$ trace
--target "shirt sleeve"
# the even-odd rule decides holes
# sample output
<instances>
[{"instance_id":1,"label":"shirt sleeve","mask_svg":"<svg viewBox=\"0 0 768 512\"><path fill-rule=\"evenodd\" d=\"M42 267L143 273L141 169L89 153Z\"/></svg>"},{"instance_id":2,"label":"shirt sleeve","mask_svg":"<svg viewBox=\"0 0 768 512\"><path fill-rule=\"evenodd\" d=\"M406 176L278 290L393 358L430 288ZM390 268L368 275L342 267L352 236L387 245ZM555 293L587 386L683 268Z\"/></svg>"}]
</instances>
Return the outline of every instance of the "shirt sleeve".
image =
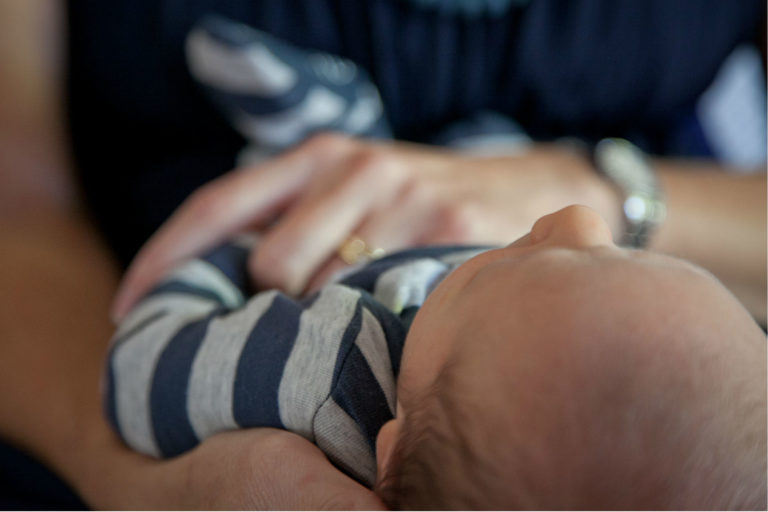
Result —
<instances>
[{"instance_id":1,"label":"shirt sleeve","mask_svg":"<svg viewBox=\"0 0 768 512\"><path fill-rule=\"evenodd\" d=\"M348 286L330 285L314 296L298 300L274 290L251 293L246 272L248 246L233 243L222 246L202 258L193 260L175 270L137 305L120 325L111 343L105 377L105 409L111 424L130 447L145 454L161 457L174 456L192 448L202 440L222 430L260 426L283 428L296 432L312 440L312 417L330 392L336 362L344 345L345 335L359 309L360 292Z\"/></svg>"},{"instance_id":2,"label":"shirt sleeve","mask_svg":"<svg viewBox=\"0 0 768 512\"><path fill-rule=\"evenodd\" d=\"M241 428L271 427L289 430L317 444L335 464L360 481L372 485L375 478L375 439L380 427L394 415L396 379L410 319L432 288L454 267L479 251L475 249L420 251L398 254L353 271L344 280L327 284L319 293L298 300L276 290L252 291L246 269L252 241L230 242L175 269L167 278L141 300L120 325L112 341L107 362L104 393L106 414L116 431L133 450L157 457L170 457L185 452L216 432Z\"/></svg>"}]
</instances>

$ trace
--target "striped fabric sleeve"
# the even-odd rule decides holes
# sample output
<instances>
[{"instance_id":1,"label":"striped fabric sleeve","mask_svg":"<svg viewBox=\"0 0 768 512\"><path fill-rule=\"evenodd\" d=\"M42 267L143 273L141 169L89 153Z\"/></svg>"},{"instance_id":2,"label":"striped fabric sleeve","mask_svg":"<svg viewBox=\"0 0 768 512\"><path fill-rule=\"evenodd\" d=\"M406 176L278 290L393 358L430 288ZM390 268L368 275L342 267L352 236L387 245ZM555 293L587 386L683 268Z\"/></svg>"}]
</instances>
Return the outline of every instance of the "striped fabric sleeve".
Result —
<instances>
[{"instance_id":1,"label":"striped fabric sleeve","mask_svg":"<svg viewBox=\"0 0 768 512\"><path fill-rule=\"evenodd\" d=\"M192 448L203 439L223 430L260 426L285 428L313 440L312 421L318 407L328 397L337 357L349 325L358 309L359 292L344 286L329 286L313 297L298 301L273 290L250 294L245 273L248 247L228 244L177 269L143 299L121 325L113 340L109 356L106 401L110 420L127 444L138 451L160 457L174 456Z\"/></svg>"},{"instance_id":2,"label":"striped fabric sleeve","mask_svg":"<svg viewBox=\"0 0 768 512\"><path fill-rule=\"evenodd\" d=\"M246 265L251 243L229 243L176 269L132 310L119 327L111 343L105 378L105 411L113 427L132 449L161 458L181 454L215 433L233 429L264 426L288 429L316 443L336 465L361 482L372 485L375 479L375 438L380 427L394 415L396 377L408 325L403 319L409 308L418 308L432 287L454 264L446 252L444 261L437 257L394 259L388 265L379 265L376 278L368 273L366 286L332 282L313 296L297 300L274 290L253 293L249 286Z\"/></svg>"}]
</instances>

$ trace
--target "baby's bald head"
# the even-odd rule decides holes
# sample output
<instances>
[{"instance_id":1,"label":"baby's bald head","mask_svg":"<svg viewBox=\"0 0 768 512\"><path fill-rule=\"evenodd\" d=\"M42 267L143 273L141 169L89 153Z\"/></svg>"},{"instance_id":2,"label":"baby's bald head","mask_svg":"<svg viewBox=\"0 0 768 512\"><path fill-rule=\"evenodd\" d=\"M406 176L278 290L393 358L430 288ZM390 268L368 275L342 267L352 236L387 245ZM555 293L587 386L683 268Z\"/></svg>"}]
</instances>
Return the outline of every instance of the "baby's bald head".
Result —
<instances>
[{"instance_id":1,"label":"baby's bald head","mask_svg":"<svg viewBox=\"0 0 768 512\"><path fill-rule=\"evenodd\" d=\"M588 210L558 212L538 232L536 227L524 244L487 253L466 264L430 297L409 335L401 374L398 419L380 434L384 478L379 487L386 500L410 508L765 508L765 338L746 312L719 283L703 271L674 259L617 249L601 239L599 224ZM550 239L569 222L567 241Z\"/></svg>"}]
</instances>

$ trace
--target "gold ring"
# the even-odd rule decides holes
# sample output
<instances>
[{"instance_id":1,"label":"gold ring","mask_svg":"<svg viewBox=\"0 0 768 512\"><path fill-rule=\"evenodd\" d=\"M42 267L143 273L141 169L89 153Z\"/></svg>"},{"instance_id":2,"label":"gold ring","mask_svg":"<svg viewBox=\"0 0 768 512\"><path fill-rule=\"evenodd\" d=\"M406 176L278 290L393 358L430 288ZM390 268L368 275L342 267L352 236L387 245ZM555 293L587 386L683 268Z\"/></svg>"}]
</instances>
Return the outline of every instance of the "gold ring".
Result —
<instances>
[{"instance_id":1,"label":"gold ring","mask_svg":"<svg viewBox=\"0 0 768 512\"><path fill-rule=\"evenodd\" d=\"M363 262L379 259L385 255L384 249L380 248L372 248L362 239L356 236L351 236L338 248L337 252L340 258L347 264L352 265Z\"/></svg>"}]
</instances>

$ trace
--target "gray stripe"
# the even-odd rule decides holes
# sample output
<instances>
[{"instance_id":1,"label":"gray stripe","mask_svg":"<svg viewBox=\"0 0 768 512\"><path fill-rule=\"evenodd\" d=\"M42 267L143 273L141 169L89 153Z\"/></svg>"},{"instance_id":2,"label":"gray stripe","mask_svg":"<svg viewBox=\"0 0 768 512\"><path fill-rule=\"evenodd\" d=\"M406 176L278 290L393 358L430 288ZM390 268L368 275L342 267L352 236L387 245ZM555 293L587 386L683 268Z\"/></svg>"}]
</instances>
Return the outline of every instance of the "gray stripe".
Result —
<instances>
[{"instance_id":1,"label":"gray stripe","mask_svg":"<svg viewBox=\"0 0 768 512\"><path fill-rule=\"evenodd\" d=\"M480 254L491 249L488 248L483 248L479 249L475 248L476 249L471 249L463 250L456 252L452 252L441 257L440 260L449 265L457 266Z\"/></svg>"},{"instance_id":2,"label":"gray stripe","mask_svg":"<svg viewBox=\"0 0 768 512\"><path fill-rule=\"evenodd\" d=\"M362 353L385 396L391 413L395 415L396 384L388 350L387 341L381 326L373 315L367 310L363 308L362 328L355 342Z\"/></svg>"},{"instance_id":3,"label":"gray stripe","mask_svg":"<svg viewBox=\"0 0 768 512\"><path fill-rule=\"evenodd\" d=\"M143 299L120 323L117 330L112 338L113 342L136 327L148 318L162 312L177 313L187 316L196 316L215 309L216 303L211 300L196 296L191 296L183 293L169 292Z\"/></svg>"},{"instance_id":4,"label":"gray stripe","mask_svg":"<svg viewBox=\"0 0 768 512\"><path fill-rule=\"evenodd\" d=\"M255 95L265 97L273 97L278 96L293 88L298 79L296 71L281 61L264 44L253 44L244 49L236 50L213 39L204 29L196 28L191 31L186 43L187 60L194 76L203 82L234 93Z\"/></svg>"},{"instance_id":5,"label":"gray stripe","mask_svg":"<svg viewBox=\"0 0 768 512\"><path fill-rule=\"evenodd\" d=\"M314 424L314 428L317 446L336 464L345 471L370 486L375 485L376 473L376 464L375 455L371 452L368 442L356 422L330 397L320 408L317 413Z\"/></svg>"},{"instance_id":6,"label":"gray stripe","mask_svg":"<svg viewBox=\"0 0 768 512\"><path fill-rule=\"evenodd\" d=\"M179 268L175 270L169 275L169 279L174 280L179 280L189 285L195 286L209 290L219 296L226 307L235 308L243 305L245 301L241 291L223 274L219 268L205 261L196 259L188 262Z\"/></svg>"},{"instance_id":7,"label":"gray stripe","mask_svg":"<svg viewBox=\"0 0 768 512\"><path fill-rule=\"evenodd\" d=\"M190 422L199 439L204 439L220 431L239 428L233 416L233 389L240 355L249 335L262 315L271 305L278 292L271 291L256 296L248 302L247 306L231 314L214 319L210 325L192 366L187 398L187 409Z\"/></svg>"},{"instance_id":8,"label":"gray stripe","mask_svg":"<svg viewBox=\"0 0 768 512\"><path fill-rule=\"evenodd\" d=\"M344 127L345 131L351 134L356 134L363 133L368 130L381 118L383 111L383 105L377 89L373 84L367 83L360 86L358 90L358 96L354 104L349 111L344 122Z\"/></svg>"},{"instance_id":9,"label":"gray stripe","mask_svg":"<svg viewBox=\"0 0 768 512\"><path fill-rule=\"evenodd\" d=\"M112 360L116 390L116 416L126 443L134 449L146 454L156 456L160 455L152 430L149 401L153 372L161 353L176 332L185 324L192 320L192 314L183 316L165 316L149 327L140 331L135 337L117 347Z\"/></svg>"},{"instance_id":10,"label":"gray stripe","mask_svg":"<svg viewBox=\"0 0 768 512\"><path fill-rule=\"evenodd\" d=\"M337 285L331 285L324 288L312 306L302 313L297 338L286 364L278 392L278 402L281 420L287 429L312 440L312 420L318 408L327 398L330 392L333 373L342 337L353 316L359 296L359 292Z\"/></svg>"},{"instance_id":11,"label":"gray stripe","mask_svg":"<svg viewBox=\"0 0 768 512\"><path fill-rule=\"evenodd\" d=\"M419 259L391 269L380 275L374 288L374 298L386 307L397 314L407 307L422 305L435 280L444 275L447 265L434 259Z\"/></svg>"}]
</instances>

